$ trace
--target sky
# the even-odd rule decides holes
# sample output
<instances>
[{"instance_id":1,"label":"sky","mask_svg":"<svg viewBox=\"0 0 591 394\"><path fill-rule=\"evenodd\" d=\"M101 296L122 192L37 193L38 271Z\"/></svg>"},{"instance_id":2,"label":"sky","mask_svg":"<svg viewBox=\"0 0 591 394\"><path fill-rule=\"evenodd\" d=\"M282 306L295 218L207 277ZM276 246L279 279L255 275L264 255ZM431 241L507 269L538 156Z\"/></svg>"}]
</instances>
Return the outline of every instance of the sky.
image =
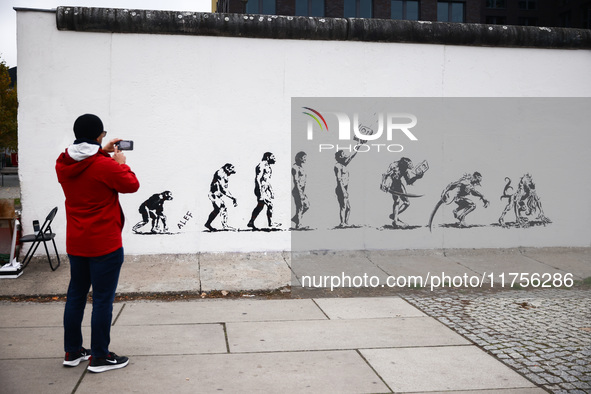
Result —
<instances>
[{"instance_id":1,"label":"sky","mask_svg":"<svg viewBox=\"0 0 591 394\"><path fill-rule=\"evenodd\" d=\"M17 66L16 23L16 11L12 8L54 9L59 6L80 6L106 8L125 8L159 10L211 12L212 6L212 0L60 0L0 0L0 59L5 61L6 65L11 68Z\"/></svg>"}]
</instances>

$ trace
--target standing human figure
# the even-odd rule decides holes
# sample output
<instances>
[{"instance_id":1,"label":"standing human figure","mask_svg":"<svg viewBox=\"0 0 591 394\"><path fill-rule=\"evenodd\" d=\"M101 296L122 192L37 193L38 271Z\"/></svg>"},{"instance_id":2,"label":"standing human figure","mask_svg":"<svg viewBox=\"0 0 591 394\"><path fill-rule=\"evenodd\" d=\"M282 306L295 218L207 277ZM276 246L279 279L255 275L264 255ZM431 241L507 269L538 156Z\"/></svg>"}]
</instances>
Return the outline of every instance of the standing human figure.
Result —
<instances>
[{"instance_id":1,"label":"standing human figure","mask_svg":"<svg viewBox=\"0 0 591 394\"><path fill-rule=\"evenodd\" d=\"M272 173L272 164L275 164L276 160L272 152L265 152L261 161L255 168L255 187L254 191L257 198L257 202L247 226L254 229L257 229L254 222L264 207L267 207L267 221L270 228L279 227L278 223L273 222L272 218L273 214L273 203L274 195L270 180Z\"/></svg>"},{"instance_id":2,"label":"standing human figure","mask_svg":"<svg viewBox=\"0 0 591 394\"><path fill-rule=\"evenodd\" d=\"M64 314L64 348L66 353L63 366L73 367L90 358L88 370L92 372L102 372L127 366L129 361L127 357L120 357L109 350L113 303L124 256L121 233L124 223L124 215L119 202L119 193L132 193L138 190L139 182L127 164L125 156L114 144L121 139L113 139L100 148L106 134L99 116L86 114L77 118L73 127L76 140L56 160L56 173L66 198L65 202L67 223L66 246L70 264L70 280ZM90 286L94 292L91 323L91 351L84 349L81 326Z\"/></svg>"},{"instance_id":3,"label":"standing human figure","mask_svg":"<svg viewBox=\"0 0 591 394\"><path fill-rule=\"evenodd\" d=\"M348 155L342 150L340 150L335 153L335 158L336 162L334 166L334 171L337 184L335 191L339 205L340 223L337 227L341 228L349 226L349 218L351 209L350 205L348 189L349 185L349 172L347 168L348 165L357 154L357 150Z\"/></svg>"},{"instance_id":4,"label":"standing human figure","mask_svg":"<svg viewBox=\"0 0 591 394\"><path fill-rule=\"evenodd\" d=\"M295 229L302 229L301 222L303 215L309 208L309 200L305 193L306 182L307 180L307 175L303 165L307 159L307 153L301 151L296 154L294 163L291 170L292 174L293 184L292 194L294 198L296 212L292 219L295 224Z\"/></svg>"},{"instance_id":5,"label":"standing human figure","mask_svg":"<svg viewBox=\"0 0 591 394\"><path fill-rule=\"evenodd\" d=\"M232 200L234 207L237 207L237 200L231 194L228 189L229 176L236 173L234 166L227 162L222 168L215 172L210 187L210 191L208 196L212 203L213 209L209 216L205 226L207 228L211 231L218 231L213 227L211 225L212 221L220 214L222 227L225 230L236 230L227 224L228 217L227 212L227 208L223 196L227 197Z\"/></svg>"}]
</instances>

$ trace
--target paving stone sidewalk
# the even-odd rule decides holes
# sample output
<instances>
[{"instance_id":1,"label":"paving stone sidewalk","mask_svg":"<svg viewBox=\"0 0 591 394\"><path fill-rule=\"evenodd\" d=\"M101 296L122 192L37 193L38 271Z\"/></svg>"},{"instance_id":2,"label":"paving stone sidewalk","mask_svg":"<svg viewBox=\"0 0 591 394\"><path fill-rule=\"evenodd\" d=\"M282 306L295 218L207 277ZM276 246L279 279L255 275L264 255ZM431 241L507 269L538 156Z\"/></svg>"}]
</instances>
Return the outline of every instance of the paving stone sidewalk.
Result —
<instances>
[{"instance_id":1,"label":"paving stone sidewalk","mask_svg":"<svg viewBox=\"0 0 591 394\"><path fill-rule=\"evenodd\" d=\"M289 299L279 300L198 300L171 302L152 302L132 301L115 304L111 348L131 358L127 368L102 374L87 373L85 363L75 368L62 368L63 316L64 303L0 302L0 359L0 392L14 394L45 393L68 393L77 394L102 392L123 393L295 393L422 393L445 394L541 394L543 390L460 335L397 297L366 297L360 298ZM87 308L83 326L84 338L89 339L91 308Z\"/></svg>"},{"instance_id":2,"label":"paving stone sidewalk","mask_svg":"<svg viewBox=\"0 0 591 394\"><path fill-rule=\"evenodd\" d=\"M580 289L512 290L494 293L461 292L454 290L425 294L405 294L403 298L424 312L465 337L533 382L553 393L591 393L591 289Z\"/></svg>"}]
</instances>

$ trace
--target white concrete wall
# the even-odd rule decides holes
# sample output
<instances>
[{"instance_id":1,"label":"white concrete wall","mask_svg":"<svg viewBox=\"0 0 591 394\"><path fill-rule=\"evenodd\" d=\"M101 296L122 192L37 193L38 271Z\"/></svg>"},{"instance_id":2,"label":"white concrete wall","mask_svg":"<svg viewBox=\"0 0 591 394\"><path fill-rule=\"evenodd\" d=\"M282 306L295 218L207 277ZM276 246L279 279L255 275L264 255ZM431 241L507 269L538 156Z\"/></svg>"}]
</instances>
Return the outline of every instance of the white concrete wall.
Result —
<instances>
[{"instance_id":1,"label":"white concrete wall","mask_svg":"<svg viewBox=\"0 0 591 394\"><path fill-rule=\"evenodd\" d=\"M55 222L59 250L65 251L64 197L54 171L55 158L73 141L72 123L79 114L94 113L101 117L110 136L135 140L136 150L127 154L128 162L142 183L138 193L120 196L127 220L123 239L127 254L192 253L203 251L266 251L290 249L290 231L204 233L203 225L212 207L207 196L212 174L226 162L234 163L237 173L230 178L230 191L238 198L238 208L230 208L230 225L244 229L256 202L253 192L254 168L265 151L272 151L277 158L272 182L276 192L275 219L289 229L291 213L291 97L587 97L591 96L591 50L550 50L327 41L302 41L191 36L88 33L57 31L54 12L18 11L19 112L19 153L24 229L30 232L32 219L41 218L54 206L61 208ZM589 162L578 157L588 156L590 144L588 134L579 141L572 141L574 151L559 160L575 156L584 169L575 169L578 180L576 203L582 205L574 222L560 227L546 227L542 245L529 239L492 242L493 247L517 246L517 242L539 246L590 246L591 234ZM148 196L170 189L175 199L164 205L172 235L136 235L130 229L140 218L137 208ZM436 242L428 241L396 246L424 248L447 246L443 238ZM568 188L569 173L550 187ZM193 216L180 230L177 225L188 211ZM471 242L454 241L453 247L475 247ZM558 217L560 212L547 212L548 216ZM576 227L577 234L563 232ZM532 150L542 141L532 141Z\"/></svg>"}]
</instances>

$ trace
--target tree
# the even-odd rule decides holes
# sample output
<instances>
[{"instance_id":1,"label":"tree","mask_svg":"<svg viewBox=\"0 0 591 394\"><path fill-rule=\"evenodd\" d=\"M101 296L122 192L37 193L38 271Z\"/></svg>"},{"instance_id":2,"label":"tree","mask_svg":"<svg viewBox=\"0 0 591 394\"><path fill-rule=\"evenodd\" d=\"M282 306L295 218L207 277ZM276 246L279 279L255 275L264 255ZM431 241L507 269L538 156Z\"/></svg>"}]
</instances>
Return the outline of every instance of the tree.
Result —
<instances>
[{"instance_id":1,"label":"tree","mask_svg":"<svg viewBox=\"0 0 591 394\"><path fill-rule=\"evenodd\" d=\"M0 148L17 149L17 113L18 105L16 85L11 87L11 82L8 70L5 61L0 59Z\"/></svg>"}]
</instances>

